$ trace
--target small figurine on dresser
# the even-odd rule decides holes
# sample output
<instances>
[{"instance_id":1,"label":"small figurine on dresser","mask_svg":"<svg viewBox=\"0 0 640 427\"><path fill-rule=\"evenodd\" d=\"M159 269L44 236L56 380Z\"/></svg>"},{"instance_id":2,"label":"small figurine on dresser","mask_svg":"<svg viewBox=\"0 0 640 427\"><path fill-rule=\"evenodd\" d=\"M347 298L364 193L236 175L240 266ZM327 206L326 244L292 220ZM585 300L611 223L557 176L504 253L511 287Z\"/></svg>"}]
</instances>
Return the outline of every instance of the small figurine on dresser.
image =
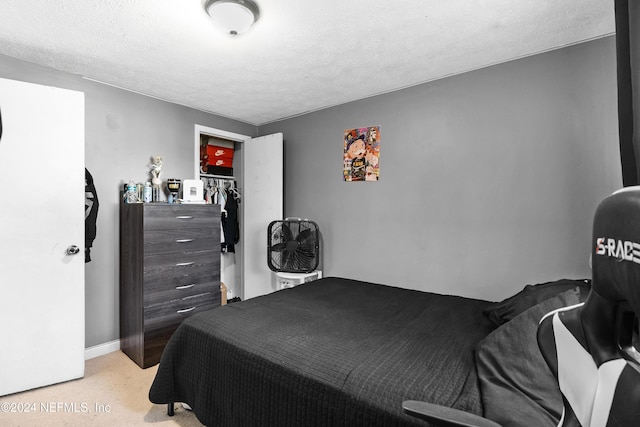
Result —
<instances>
[{"instance_id":1,"label":"small figurine on dresser","mask_svg":"<svg viewBox=\"0 0 640 427\"><path fill-rule=\"evenodd\" d=\"M162 182L160 178L161 171L163 164L163 160L161 156L154 156L151 161L151 169L150 173L152 177L153 190L152 195L152 202L159 202L160 189Z\"/></svg>"}]
</instances>

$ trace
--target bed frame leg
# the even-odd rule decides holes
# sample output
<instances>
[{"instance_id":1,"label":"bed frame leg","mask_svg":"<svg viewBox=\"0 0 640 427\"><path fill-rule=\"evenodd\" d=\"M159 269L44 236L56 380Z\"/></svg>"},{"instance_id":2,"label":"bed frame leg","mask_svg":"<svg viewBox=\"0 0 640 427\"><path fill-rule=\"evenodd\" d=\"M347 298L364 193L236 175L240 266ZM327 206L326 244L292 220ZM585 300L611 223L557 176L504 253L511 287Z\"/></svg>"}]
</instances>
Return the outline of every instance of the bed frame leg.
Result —
<instances>
[{"instance_id":1,"label":"bed frame leg","mask_svg":"<svg viewBox=\"0 0 640 427\"><path fill-rule=\"evenodd\" d=\"M167 413L170 417L174 416L174 402L169 402L167 408Z\"/></svg>"}]
</instances>

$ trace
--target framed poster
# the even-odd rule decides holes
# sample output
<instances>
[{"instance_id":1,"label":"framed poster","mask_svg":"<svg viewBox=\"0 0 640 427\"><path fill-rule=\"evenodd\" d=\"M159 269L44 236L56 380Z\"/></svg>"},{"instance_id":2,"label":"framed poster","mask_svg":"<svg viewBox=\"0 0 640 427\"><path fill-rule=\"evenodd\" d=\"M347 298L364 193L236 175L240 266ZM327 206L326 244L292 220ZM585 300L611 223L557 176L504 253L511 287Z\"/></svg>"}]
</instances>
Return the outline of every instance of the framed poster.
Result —
<instances>
[{"instance_id":1,"label":"framed poster","mask_svg":"<svg viewBox=\"0 0 640 427\"><path fill-rule=\"evenodd\" d=\"M380 126L371 126L368 127L348 129L344 131L343 138L343 178L345 182L364 181L379 181L380 136Z\"/></svg>"}]
</instances>

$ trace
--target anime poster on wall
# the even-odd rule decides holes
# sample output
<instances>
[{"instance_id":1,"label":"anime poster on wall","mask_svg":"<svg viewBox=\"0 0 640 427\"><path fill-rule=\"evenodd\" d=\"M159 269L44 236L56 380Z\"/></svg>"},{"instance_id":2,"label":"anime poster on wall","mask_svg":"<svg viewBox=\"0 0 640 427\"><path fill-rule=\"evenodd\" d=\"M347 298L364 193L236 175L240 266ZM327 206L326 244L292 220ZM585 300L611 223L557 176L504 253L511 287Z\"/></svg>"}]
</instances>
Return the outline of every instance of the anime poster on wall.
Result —
<instances>
[{"instance_id":1,"label":"anime poster on wall","mask_svg":"<svg viewBox=\"0 0 640 427\"><path fill-rule=\"evenodd\" d=\"M344 131L343 144L344 142L343 171L344 181L350 182L357 181L378 181L379 177L380 139L380 126L367 127L350 129Z\"/></svg>"}]
</instances>

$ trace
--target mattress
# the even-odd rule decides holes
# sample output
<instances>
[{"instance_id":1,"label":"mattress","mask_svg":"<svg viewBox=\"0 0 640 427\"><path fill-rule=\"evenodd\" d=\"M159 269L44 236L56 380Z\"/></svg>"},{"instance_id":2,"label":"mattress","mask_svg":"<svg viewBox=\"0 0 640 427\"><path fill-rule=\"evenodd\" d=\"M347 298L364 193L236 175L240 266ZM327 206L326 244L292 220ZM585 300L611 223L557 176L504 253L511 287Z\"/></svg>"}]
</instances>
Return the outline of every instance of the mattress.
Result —
<instances>
[{"instance_id":1,"label":"mattress","mask_svg":"<svg viewBox=\"0 0 640 427\"><path fill-rule=\"evenodd\" d=\"M402 413L402 400L423 400L482 415L482 407L474 358L474 347L495 327L481 312L491 303L487 301L418 291L342 278L328 277L267 295L227 305L194 315L183 322L167 344L149 394L150 400L155 403L184 402L190 405L201 423L212 426L401 426L427 424Z\"/></svg>"}]
</instances>

